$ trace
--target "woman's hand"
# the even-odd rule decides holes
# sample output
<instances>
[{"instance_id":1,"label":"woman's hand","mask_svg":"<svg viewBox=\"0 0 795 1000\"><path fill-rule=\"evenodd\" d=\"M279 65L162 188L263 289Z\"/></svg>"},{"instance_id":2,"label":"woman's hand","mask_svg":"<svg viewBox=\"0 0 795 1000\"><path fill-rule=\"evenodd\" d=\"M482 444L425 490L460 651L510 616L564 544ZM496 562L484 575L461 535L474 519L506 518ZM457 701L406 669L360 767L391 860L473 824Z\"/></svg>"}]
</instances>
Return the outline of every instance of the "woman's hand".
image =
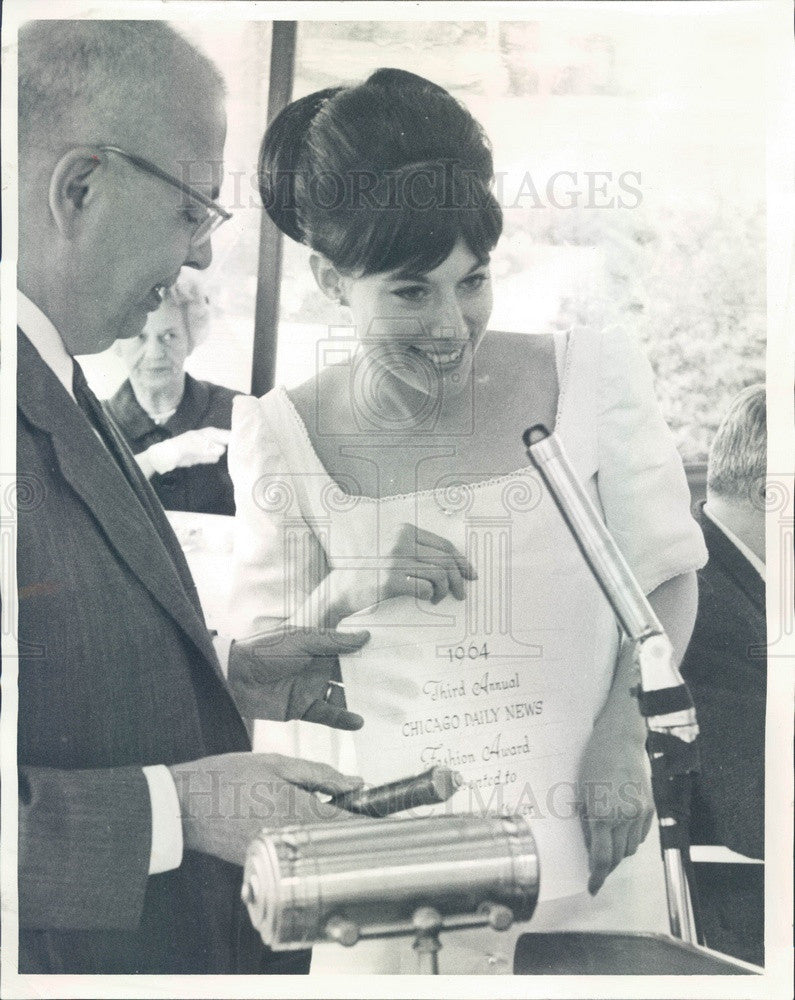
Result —
<instances>
[{"instance_id":1,"label":"woman's hand","mask_svg":"<svg viewBox=\"0 0 795 1000\"><path fill-rule=\"evenodd\" d=\"M595 895L611 871L627 856L632 855L648 833L655 813L648 764L645 750L646 728L632 691L640 679L634 643L624 639L620 650L611 687L581 761L580 782L583 827L589 854L591 874L588 890ZM697 585L695 572L688 572L665 582L651 593L648 599L672 644L675 664L680 664L692 632L697 606Z\"/></svg>"},{"instance_id":2,"label":"woman's hand","mask_svg":"<svg viewBox=\"0 0 795 1000\"><path fill-rule=\"evenodd\" d=\"M215 427L206 427L188 431L152 445L136 457L138 464L149 479L154 473L165 474L177 468L188 467L201 464L215 464L226 451L231 431Z\"/></svg>"},{"instance_id":3,"label":"woman's hand","mask_svg":"<svg viewBox=\"0 0 795 1000\"><path fill-rule=\"evenodd\" d=\"M594 896L607 877L625 857L632 855L648 834L654 814L652 792L644 746L635 733L625 735L597 722L582 757L579 781L581 815L585 840L589 855L590 876L588 890Z\"/></svg>"},{"instance_id":4,"label":"woman's hand","mask_svg":"<svg viewBox=\"0 0 795 1000\"><path fill-rule=\"evenodd\" d=\"M327 626L333 627L344 617L387 599L400 596L412 596L437 604L449 594L462 601L466 595L465 582L478 579L474 568L453 544L440 536L409 523L402 523L399 528L385 555L381 558L375 558L360 567L332 570L329 582L331 589Z\"/></svg>"}]
</instances>

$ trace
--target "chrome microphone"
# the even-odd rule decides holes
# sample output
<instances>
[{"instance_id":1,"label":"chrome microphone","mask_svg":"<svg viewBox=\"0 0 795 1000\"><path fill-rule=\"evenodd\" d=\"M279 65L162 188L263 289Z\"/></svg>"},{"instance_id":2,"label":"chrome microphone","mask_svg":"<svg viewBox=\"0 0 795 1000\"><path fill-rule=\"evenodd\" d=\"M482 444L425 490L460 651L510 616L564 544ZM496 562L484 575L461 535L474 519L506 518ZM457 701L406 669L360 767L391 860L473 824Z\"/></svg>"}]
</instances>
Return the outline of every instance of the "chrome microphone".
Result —
<instances>
[{"instance_id":1,"label":"chrome microphone","mask_svg":"<svg viewBox=\"0 0 795 1000\"><path fill-rule=\"evenodd\" d=\"M535 844L528 822L520 816L461 815L400 818L338 820L326 824L263 830L250 844L244 870L242 896L252 921L266 945L275 950L301 949L327 940L350 946L365 938L408 936L436 939L441 930L489 926L499 930L532 917L539 891L539 863Z\"/></svg>"},{"instance_id":2,"label":"chrome microphone","mask_svg":"<svg viewBox=\"0 0 795 1000\"><path fill-rule=\"evenodd\" d=\"M637 641L651 634L663 633L662 627L615 542L597 513L593 504L572 467L558 436L549 433L543 425L535 425L524 432L523 439L529 457L543 478L593 573L606 595L627 635Z\"/></svg>"},{"instance_id":3,"label":"chrome microphone","mask_svg":"<svg viewBox=\"0 0 795 1000\"><path fill-rule=\"evenodd\" d=\"M692 698L674 659L672 645L654 611L570 463L560 438L539 424L524 431L523 439L529 459L534 463L626 634L632 641L641 684L635 691L648 731L646 747L651 767L653 792L659 823L671 933L690 943L696 943L698 934L684 860L687 854L689 808L692 777L698 770L698 726Z\"/></svg>"},{"instance_id":4,"label":"chrome microphone","mask_svg":"<svg viewBox=\"0 0 795 1000\"><path fill-rule=\"evenodd\" d=\"M638 582L581 483L558 436L549 433L543 425L534 425L522 434L528 456L540 473L592 572L602 589L627 636L637 644L641 686L639 694L641 710L651 728L691 743L697 738L698 731L692 699L673 658L671 643Z\"/></svg>"}]
</instances>

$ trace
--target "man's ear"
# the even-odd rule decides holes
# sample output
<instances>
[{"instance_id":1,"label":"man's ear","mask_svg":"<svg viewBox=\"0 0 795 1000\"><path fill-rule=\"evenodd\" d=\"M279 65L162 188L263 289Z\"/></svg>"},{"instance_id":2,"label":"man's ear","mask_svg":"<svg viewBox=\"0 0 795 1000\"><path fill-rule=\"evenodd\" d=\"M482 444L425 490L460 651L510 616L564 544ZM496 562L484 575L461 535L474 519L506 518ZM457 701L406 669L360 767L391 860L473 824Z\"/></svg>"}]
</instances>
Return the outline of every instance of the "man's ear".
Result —
<instances>
[{"instance_id":1,"label":"man's ear","mask_svg":"<svg viewBox=\"0 0 795 1000\"><path fill-rule=\"evenodd\" d=\"M343 305L348 305L345 289L346 281L344 277L327 257L315 252L310 255L310 265L318 287L326 297Z\"/></svg>"},{"instance_id":2,"label":"man's ear","mask_svg":"<svg viewBox=\"0 0 795 1000\"><path fill-rule=\"evenodd\" d=\"M95 194L95 174L103 161L88 148L82 147L69 150L57 163L51 175L49 189L49 206L54 220L62 234L68 238L72 236L81 214L91 202Z\"/></svg>"}]
</instances>

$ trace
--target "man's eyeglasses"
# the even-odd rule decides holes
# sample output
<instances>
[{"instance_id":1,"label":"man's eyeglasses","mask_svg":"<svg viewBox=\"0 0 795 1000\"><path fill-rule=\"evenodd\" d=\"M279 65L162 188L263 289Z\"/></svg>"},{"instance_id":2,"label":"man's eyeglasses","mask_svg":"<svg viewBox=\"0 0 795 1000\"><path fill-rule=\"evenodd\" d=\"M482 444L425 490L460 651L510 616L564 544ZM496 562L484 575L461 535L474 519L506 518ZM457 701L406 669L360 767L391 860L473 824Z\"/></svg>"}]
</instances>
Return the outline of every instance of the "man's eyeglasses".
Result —
<instances>
[{"instance_id":1,"label":"man's eyeglasses","mask_svg":"<svg viewBox=\"0 0 795 1000\"><path fill-rule=\"evenodd\" d=\"M196 221L192 239L193 246L198 246L207 242L212 234L216 230L225 222L232 218L231 214L215 202L189 185L172 176L144 158L129 153L115 146L103 145L95 148L108 153L113 153L125 159L135 167L158 178L179 190L188 198L202 206L204 210L201 218Z\"/></svg>"}]
</instances>

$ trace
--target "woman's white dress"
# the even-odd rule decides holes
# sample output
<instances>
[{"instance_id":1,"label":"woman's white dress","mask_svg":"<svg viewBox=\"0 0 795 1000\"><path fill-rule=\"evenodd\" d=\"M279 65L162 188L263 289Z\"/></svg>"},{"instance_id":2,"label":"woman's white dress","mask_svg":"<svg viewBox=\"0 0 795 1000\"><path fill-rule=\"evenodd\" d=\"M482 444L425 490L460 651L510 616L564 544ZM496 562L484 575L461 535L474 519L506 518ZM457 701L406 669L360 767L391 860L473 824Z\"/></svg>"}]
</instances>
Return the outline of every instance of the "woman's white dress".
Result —
<instances>
[{"instance_id":1,"label":"woman's white dress","mask_svg":"<svg viewBox=\"0 0 795 1000\"><path fill-rule=\"evenodd\" d=\"M609 689L620 645L615 618L536 472L529 467L484 481L441 481L435 489L378 499L346 495L320 463L306 429L283 387L259 399L239 397L235 403L229 459L237 507L232 611L239 636L307 612L305 601L327 569L367 567L400 522L410 522L449 539L476 564L478 575L463 603L450 598L436 607L407 598L383 604L368 617L375 649L342 664L349 707L365 716L365 729L352 737L306 723L258 723L257 747L330 762L373 783L420 772L433 763L447 763L463 773L467 783L452 801L453 811L504 807L529 814L541 861L541 897L532 922L501 933L485 930L444 934L440 960L443 973L510 973L513 945L521 930L591 929L666 932L668 928L656 826L633 857L624 860L593 899L587 892L587 857L573 794L581 753ZM559 393L555 431L645 592L707 561L703 538L689 511L689 490L671 434L658 412L648 361L624 333L577 330L555 338ZM330 945L315 949L312 972L417 972L417 961L408 942L365 942L350 950ZM509 429L519 439L524 427Z\"/></svg>"}]
</instances>

